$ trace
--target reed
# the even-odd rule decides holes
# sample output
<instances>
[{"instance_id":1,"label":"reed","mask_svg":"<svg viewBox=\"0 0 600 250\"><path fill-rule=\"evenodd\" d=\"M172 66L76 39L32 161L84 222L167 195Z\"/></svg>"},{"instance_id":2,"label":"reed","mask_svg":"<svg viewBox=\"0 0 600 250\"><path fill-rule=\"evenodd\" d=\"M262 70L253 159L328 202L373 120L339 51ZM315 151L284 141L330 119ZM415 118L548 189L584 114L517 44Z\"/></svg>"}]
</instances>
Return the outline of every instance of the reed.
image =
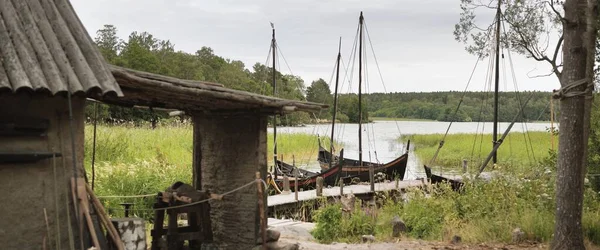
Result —
<instances>
[{"instance_id":1,"label":"reed","mask_svg":"<svg viewBox=\"0 0 600 250\"><path fill-rule=\"evenodd\" d=\"M393 241L391 219L398 215L405 223L408 230L403 237L440 241L448 241L455 235L460 236L464 242L472 244L485 243L512 243L512 231L519 227L524 234L524 240L530 242L548 243L551 239L554 228L555 199L553 159L544 159L538 164L539 168L532 168L526 172L515 174L505 170L503 175L486 182L476 181L466 181L463 192L455 192L446 184L439 184L426 189L412 189L402 196L401 200L388 195L377 201L381 206L368 213L375 214L373 222L365 219L365 212L370 210L368 206L357 207L358 211L348 214L341 212L338 204L327 205L316 211L316 228L313 232L314 237L323 242L358 242L365 231L374 234L379 241ZM588 247L595 249L600 243L600 195L589 186L585 186L583 216L582 224ZM359 221L362 223L343 223L349 221Z\"/></svg>"},{"instance_id":2,"label":"reed","mask_svg":"<svg viewBox=\"0 0 600 250\"><path fill-rule=\"evenodd\" d=\"M546 156L551 148L551 134L548 132L536 132L522 133L516 132L510 134L498 150L498 166L503 167L510 167L517 170L523 170L535 165L536 162ZM463 159L467 159L472 167L474 165L479 166L492 150L492 138L491 134L478 135L476 134L449 134L446 139L443 147L440 151L436 160L434 166L441 166L451 168L457 168L462 166ZM415 134L402 137L401 140L405 141L410 139L415 153L424 164L428 164L434 155L443 136L442 134Z\"/></svg>"},{"instance_id":3,"label":"reed","mask_svg":"<svg viewBox=\"0 0 600 250\"><path fill-rule=\"evenodd\" d=\"M96 169L95 192L100 196L118 196L148 194L156 193L165 189L176 181L191 183L192 179L192 171L193 133L191 125L173 126L160 126L155 129L123 125L116 126L110 125L99 125L97 129L95 165ZM298 165L304 164L310 161L316 161L318 147L316 135L302 134L278 134L278 146L279 158L291 163L293 154ZM125 202L134 202L137 209L150 209L155 198L149 198L109 199L103 199L103 203L108 207L109 214L122 216L123 210L118 203ZM85 125L85 155L84 162L89 178L91 178L91 159L93 140L93 126ZM272 153L273 145L272 134L268 134L268 165L272 166ZM134 213L138 216L150 219L153 213L141 210Z\"/></svg>"}]
</instances>

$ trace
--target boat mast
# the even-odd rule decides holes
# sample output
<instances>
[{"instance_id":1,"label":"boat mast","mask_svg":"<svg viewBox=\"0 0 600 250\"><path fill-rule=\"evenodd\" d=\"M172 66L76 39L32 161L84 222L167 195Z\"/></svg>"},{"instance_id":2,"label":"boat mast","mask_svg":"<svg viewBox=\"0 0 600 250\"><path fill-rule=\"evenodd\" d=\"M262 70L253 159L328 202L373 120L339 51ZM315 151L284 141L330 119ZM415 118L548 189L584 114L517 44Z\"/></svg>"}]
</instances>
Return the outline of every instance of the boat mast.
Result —
<instances>
[{"instance_id":1,"label":"boat mast","mask_svg":"<svg viewBox=\"0 0 600 250\"><path fill-rule=\"evenodd\" d=\"M363 24L364 20L362 10L359 18L359 67L358 100L358 126L359 148L359 165L361 169L363 167L362 152L362 65L363 31ZM371 191L375 190L374 189L373 176L373 170L371 165L369 171L369 175L371 186Z\"/></svg>"},{"instance_id":2,"label":"boat mast","mask_svg":"<svg viewBox=\"0 0 600 250\"><path fill-rule=\"evenodd\" d=\"M273 96L276 97L276 47L275 32L274 25L275 24L271 23L272 31L272 44L271 42L272 50L272 76L273 92ZM274 172L275 180L277 177L277 158L278 160L277 153L277 117L275 114L273 117L273 131L274 149L273 153L274 161Z\"/></svg>"},{"instance_id":3,"label":"boat mast","mask_svg":"<svg viewBox=\"0 0 600 250\"><path fill-rule=\"evenodd\" d=\"M334 155L333 151L334 135L335 124L337 109L337 97L338 93L339 73L340 69L341 53L341 38L340 36L339 46L336 66L337 64L336 74L336 78L334 94L333 113L332 121L332 125L330 141L330 147L331 159L329 159L329 168L332 168Z\"/></svg>"},{"instance_id":4,"label":"boat mast","mask_svg":"<svg viewBox=\"0 0 600 250\"><path fill-rule=\"evenodd\" d=\"M495 81L494 104L494 109L493 140L493 147L498 143L498 104L499 95L498 97L499 91L499 64L500 48L500 44L501 10L500 8L501 4L501 0L498 0L497 11L496 18L497 16L496 25L496 52L495 57L496 55L495 62ZM493 152L493 164L497 163L497 152Z\"/></svg>"}]
</instances>

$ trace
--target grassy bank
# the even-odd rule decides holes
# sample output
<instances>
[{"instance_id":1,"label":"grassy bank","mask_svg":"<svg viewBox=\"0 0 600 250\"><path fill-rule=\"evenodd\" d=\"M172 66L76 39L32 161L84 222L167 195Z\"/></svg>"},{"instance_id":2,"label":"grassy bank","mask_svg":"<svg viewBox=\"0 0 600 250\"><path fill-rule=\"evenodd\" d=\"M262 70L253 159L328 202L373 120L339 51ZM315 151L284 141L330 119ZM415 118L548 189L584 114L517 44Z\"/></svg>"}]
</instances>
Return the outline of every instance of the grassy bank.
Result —
<instances>
[{"instance_id":1,"label":"grassy bank","mask_svg":"<svg viewBox=\"0 0 600 250\"><path fill-rule=\"evenodd\" d=\"M446 184L435 185L424 190L418 189L411 190L403 197L391 197L387 193L378 203L383 204L377 208L368 207L358 201L355 211L349 214L341 211L339 204L328 204L317 211L315 215L317 225L313 235L322 242L344 241L349 242L359 242L362 234L372 234L381 240L391 240L391 221L396 215L405 222L408 230L404 236L429 240L448 241L455 235L461 236L462 240L469 243L512 242L513 230L520 228L526 241L550 242L554 228L555 198L555 179L556 155L551 149L550 132L533 132L528 134L512 133L500 149L498 175L489 182L467 180L461 193L455 192ZM488 155L491 149L491 135L478 136L474 134L455 134L447 136L445 144L438 157L437 163L449 167L459 167L463 159L470 159L471 165ZM600 246L600 194L592 190L590 184L586 183L583 217L583 225L585 237L589 246ZM402 139L410 139L416 154L423 162L429 161L437 148L442 135L434 134L431 135L411 135ZM473 143L476 139L477 143L473 150Z\"/></svg>"},{"instance_id":2,"label":"grassy bank","mask_svg":"<svg viewBox=\"0 0 600 250\"><path fill-rule=\"evenodd\" d=\"M498 151L498 165L510 167L516 169L528 168L542 158L548 155L548 151L551 149L551 134L548 132L539 132L519 133L515 132L509 134L501 146ZM435 166L456 167L461 166L463 159L468 159L470 166L479 165L486 158L491 151L492 147L492 138L491 134L480 135L472 134L449 134L446 139L443 147L439 152ZM444 134L421 134L402 137L402 141L410 139L416 154L424 163L428 163L435 153Z\"/></svg>"},{"instance_id":3,"label":"grassy bank","mask_svg":"<svg viewBox=\"0 0 600 250\"><path fill-rule=\"evenodd\" d=\"M177 181L191 183L192 173L192 127L188 125L160 127L154 130L147 128L119 126L107 126L103 125L97 127L96 152L96 173L95 190L98 195L128 195L151 194L162 190ZM300 134L279 134L278 139L278 151L285 161L291 161L294 154L298 163L305 163L310 160L315 160L318 152L316 135ZM118 203L129 201L135 202L137 208L150 208L154 198L137 198L128 200L118 199L106 199L106 206L114 213L121 211ZM89 125L85 127L85 164L89 178L91 179L91 168L93 127ZM268 134L268 159L270 167L272 161L273 143L272 134ZM143 211L137 214L150 219L151 213Z\"/></svg>"},{"instance_id":4,"label":"grassy bank","mask_svg":"<svg viewBox=\"0 0 600 250\"><path fill-rule=\"evenodd\" d=\"M357 204L357 209L350 214L342 213L339 204L326 205L315 213L317 225L313 235L322 242L342 241L347 242L358 242L362 234L373 234L379 240L391 240L392 227L390 222L395 215L405 222L408 230L403 236L429 240L448 241L455 235L460 236L464 242L475 243L512 242L513 229L520 228L523 233L524 240L539 242L550 242L554 228L555 196L554 186L555 180L554 172L555 160L553 155L545 157L533 167L518 174L500 169L500 176L488 182L467 181L462 192L453 192L448 185L440 184L424 190L417 189L411 190L403 197L398 199L387 195L379 202L384 204L376 209ZM600 242L600 196L586 184L583 217L584 235L589 244L598 246Z\"/></svg>"}]
</instances>

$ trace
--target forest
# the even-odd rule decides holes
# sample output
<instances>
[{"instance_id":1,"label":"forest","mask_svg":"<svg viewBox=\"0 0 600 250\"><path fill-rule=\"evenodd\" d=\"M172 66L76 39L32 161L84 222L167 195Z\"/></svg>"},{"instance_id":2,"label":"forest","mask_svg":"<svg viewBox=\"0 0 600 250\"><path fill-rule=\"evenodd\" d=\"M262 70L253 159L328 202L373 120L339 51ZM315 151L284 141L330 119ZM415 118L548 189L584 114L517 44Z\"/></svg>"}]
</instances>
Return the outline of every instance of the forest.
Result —
<instances>
[{"instance_id":1,"label":"forest","mask_svg":"<svg viewBox=\"0 0 600 250\"><path fill-rule=\"evenodd\" d=\"M216 82L230 88L273 96L272 79L272 68L257 62L250 69L241 61L220 57L209 47L203 46L193 54L176 50L175 45L168 40L162 40L146 32L133 32L125 39L117 37L117 26L107 25L97 31L95 41L106 60L110 63L118 66L185 79ZM438 120L439 121L491 121L493 115L492 94L487 92L469 92L465 93L456 91L426 93L375 93L363 95L363 122L373 117ZM324 79L316 79L307 84L301 77L276 71L277 92L275 96L283 98L330 104L330 109L313 114L299 112L286 116L278 121L283 125L296 125L332 119L334 98L329 84ZM504 122L512 120L526 98L532 97L524 111L524 120L542 120L546 121L550 119L550 92L540 92L521 93L513 92L501 92L499 100L499 120ZM144 109L136 109L105 105L100 105L98 116L100 120L110 123L121 123L130 122L136 124L168 118L168 114L164 112ZM338 100L338 111L336 119L342 122L358 122L358 96L354 94L340 94ZM90 119L94 113L92 106L88 104L87 115ZM455 111L460 101L462 107Z\"/></svg>"}]
</instances>

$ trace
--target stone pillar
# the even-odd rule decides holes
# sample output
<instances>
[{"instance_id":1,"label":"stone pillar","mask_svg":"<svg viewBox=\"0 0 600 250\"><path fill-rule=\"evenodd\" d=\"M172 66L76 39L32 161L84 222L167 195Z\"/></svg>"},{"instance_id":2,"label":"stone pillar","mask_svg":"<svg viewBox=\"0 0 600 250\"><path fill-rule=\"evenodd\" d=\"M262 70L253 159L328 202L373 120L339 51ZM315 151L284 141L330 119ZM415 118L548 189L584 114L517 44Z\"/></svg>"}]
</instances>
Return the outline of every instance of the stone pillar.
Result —
<instances>
[{"instance_id":1,"label":"stone pillar","mask_svg":"<svg viewBox=\"0 0 600 250\"><path fill-rule=\"evenodd\" d=\"M200 160L200 164L194 164L194 183L202 188L215 193L224 193L235 189L255 180L255 172L260 171L262 179L266 178L267 162L266 152L267 146L267 138L266 134L267 120L265 115L218 115L194 114L194 134L194 158ZM250 249L255 246L256 241L260 234L256 184L253 184L229 195L225 196L222 201L211 201L211 219L215 246L221 249ZM267 201L266 196L264 196L264 205Z\"/></svg>"},{"instance_id":2,"label":"stone pillar","mask_svg":"<svg viewBox=\"0 0 600 250\"><path fill-rule=\"evenodd\" d=\"M144 219L140 218L112 218L111 221L117 230L124 244L126 250L146 250L146 233Z\"/></svg>"}]
</instances>

